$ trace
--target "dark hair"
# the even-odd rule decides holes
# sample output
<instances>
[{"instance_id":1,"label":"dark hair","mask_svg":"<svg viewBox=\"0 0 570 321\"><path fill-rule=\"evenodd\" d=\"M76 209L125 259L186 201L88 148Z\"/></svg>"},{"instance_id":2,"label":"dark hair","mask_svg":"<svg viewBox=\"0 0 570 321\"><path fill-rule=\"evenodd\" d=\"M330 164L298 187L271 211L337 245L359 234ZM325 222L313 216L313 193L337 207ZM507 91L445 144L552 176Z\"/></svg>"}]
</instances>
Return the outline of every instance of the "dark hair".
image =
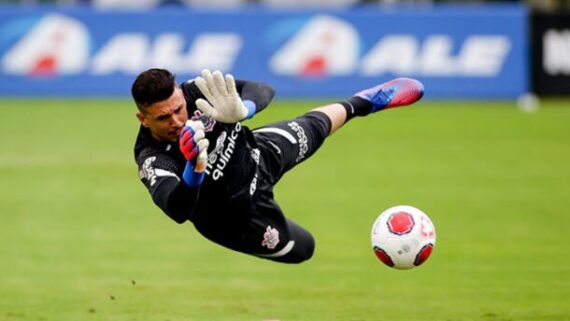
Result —
<instances>
[{"instance_id":1,"label":"dark hair","mask_svg":"<svg viewBox=\"0 0 570 321\"><path fill-rule=\"evenodd\" d=\"M170 97L174 91L176 84L175 79L175 75L168 71L169 70L153 68L140 73L132 85L131 92L133 98L139 110L143 112L145 108L152 104L166 99Z\"/></svg>"}]
</instances>

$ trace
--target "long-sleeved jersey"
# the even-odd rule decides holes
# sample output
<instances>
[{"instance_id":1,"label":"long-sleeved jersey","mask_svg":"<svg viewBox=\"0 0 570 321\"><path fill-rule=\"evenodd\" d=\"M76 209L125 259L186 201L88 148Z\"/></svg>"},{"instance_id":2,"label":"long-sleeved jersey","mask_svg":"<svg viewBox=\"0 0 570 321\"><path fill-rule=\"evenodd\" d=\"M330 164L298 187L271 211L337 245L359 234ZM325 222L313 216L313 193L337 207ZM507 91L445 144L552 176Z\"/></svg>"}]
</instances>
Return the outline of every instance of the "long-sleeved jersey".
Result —
<instances>
[{"instance_id":1,"label":"long-sleeved jersey","mask_svg":"<svg viewBox=\"0 0 570 321\"><path fill-rule=\"evenodd\" d=\"M189 119L202 121L205 128L206 138L210 141L205 179L199 188L189 188L181 179L187 161L180 151L177 143L164 143L153 138L149 129L141 126L134 147L135 160L138 166L140 179L148 189L156 205L171 218L179 223L203 217L207 218L210 214L240 216L251 210L251 198L257 187L257 168L259 164L259 150L250 130L240 123L230 124L221 123L205 116L197 109L195 102L198 98L206 99L192 80L180 85L186 101ZM274 95L274 90L266 84L248 81L236 80L236 86L242 100L254 101L257 113L268 106Z\"/></svg>"}]
</instances>

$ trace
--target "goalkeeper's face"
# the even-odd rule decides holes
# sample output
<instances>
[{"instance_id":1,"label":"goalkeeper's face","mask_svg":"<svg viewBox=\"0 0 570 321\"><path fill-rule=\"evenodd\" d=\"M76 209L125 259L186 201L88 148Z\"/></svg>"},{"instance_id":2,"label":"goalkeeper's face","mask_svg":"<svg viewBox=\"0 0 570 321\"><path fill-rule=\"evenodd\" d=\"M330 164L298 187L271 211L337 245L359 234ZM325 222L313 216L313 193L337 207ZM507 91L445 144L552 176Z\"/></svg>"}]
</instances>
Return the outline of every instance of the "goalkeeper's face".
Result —
<instances>
[{"instance_id":1,"label":"goalkeeper's face","mask_svg":"<svg viewBox=\"0 0 570 321\"><path fill-rule=\"evenodd\" d=\"M174 143L178 140L181 131L183 127L188 119L188 115L186 107L186 103L182 91L179 87L176 87L172 95L167 99L152 104L145 108L143 112L138 112L137 117L143 126L149 128L154 138L160 141Z\"/></svg>"}]
</instances>

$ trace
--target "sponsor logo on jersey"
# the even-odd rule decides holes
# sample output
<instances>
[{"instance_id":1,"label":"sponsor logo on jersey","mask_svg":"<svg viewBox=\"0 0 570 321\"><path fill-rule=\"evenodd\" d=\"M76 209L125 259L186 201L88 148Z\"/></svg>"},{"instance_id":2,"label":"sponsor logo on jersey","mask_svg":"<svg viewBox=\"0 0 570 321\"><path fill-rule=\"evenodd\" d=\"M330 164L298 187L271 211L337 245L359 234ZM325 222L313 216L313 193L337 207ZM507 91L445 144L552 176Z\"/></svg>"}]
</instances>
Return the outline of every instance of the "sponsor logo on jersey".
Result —
<instances>
[{"instance_id":1,"label":"sponsor logo on jersey","mask_svg":"<svg viewBox=\"0 0 570 321\"><path fill-rule=\"evenodd\" d=\"M253 148L255 149L252 149L250 154L253 160L258 164L260 163L260 150L257 148Z\"/></svg>"},{"instance_id":2,"label":"sponsor logo on jersey","mask_svg":"<svg viewBox=\"0 0 570 321\"><path fill-rule=\"evenodd\" d=\"M142 179L147 179L149 182L150 186L154 186L154 183L155 185L157 179L157 175L155 170L152 165L156 158L157 157L153 156L148 158L144 161L140 171L139 172L139 177Z\"/></svg>"},{"instance_id":3,"label":"sponsor logo on jersey","mask_svg":"<svg viewBox=\"0 0 570 321\"><path fill-rule=\"evenodd\" d=\"M251 181L249 191L250 195L253 195L257 188L258 175L257 171ZM260 161L260 150L257 148L253 148L255 149L252 149L250 154L255 163L259 165Z\"/></svg>"},{"instance_id":4,"label":"sponsor logo on jersey","mask_svg":"<svg viewBox=\"0 0 570 321\"><path fill-rule=\"evenodd\" d=\"M298 139L299 149L298 156L297 156L295 161L298 163L299 162L305 158L308 151L308 140L304 130L297 122L292 122L288 123L288 125L296 134Z\"/></svg>"},{"instance_id":5,"label":"sponsor logo on jersey","mask_svg":"<svg viewBox=\"0 0 570 321\"><path fill-rule=\"evenodd\" d=\"M216 145L209 155L206 170L206 174L211 176L214 180L218 180L224 176L224 171L234 153L236 141L242 128L242 124L238 122L229 134L222 132L218 137L216 141Z\"/></svg>"},{"instance_id":6,"label":"sponsor logo on jersey","mask_svg":"<svg viewBox=\"0 0 570 321\"><path fill-rule=\"evenodd\" d=\"M222 152L223 149L225 145L225 141L227 137L227 133L225 132L221 132L219 136L218 136L216 140L216 144L214 148L210 153L209 157L208 158L209 163L213 163L212 164L216 163L218 158Z\"/></svg>"},{"instance_id":7,"label":"sponsor logo on jersey","mask_svg":"<svg viewBox=\"0 0 570 321\"><path fill-rule=\"evenodd\" d=\"M249 192L251 196L252 195L255 193L255 192L257 188L258 175L257 172L256 172L250 184Z\"/></svg>"}]
</instances>

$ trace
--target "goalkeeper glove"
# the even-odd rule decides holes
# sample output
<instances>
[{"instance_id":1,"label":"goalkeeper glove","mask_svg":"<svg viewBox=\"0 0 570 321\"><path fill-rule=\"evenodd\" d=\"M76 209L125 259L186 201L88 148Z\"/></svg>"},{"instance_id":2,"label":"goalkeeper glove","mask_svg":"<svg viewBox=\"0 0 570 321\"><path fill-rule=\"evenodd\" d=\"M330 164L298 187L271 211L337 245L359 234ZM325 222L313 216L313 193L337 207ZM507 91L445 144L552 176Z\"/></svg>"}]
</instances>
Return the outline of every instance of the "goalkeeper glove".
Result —
<instances>
[{"instance_id":1,"label":"goalkeeper glove","mask_svg":"<svg viewBox=\"0 0 570 321\"><path fill-rule=\"evenodd\" d=\"M185 169L182 178L188 187L195 188L201 185L204 179L207 162L207 149L209 145L209 141L205 137L204 127L202 121L194 121L188 120L182 130L179 141L179 148L187 161Z\"/></svg>"},{"instance_id":2,"label":"goalkeeper glove","mask_svg":"<svg viewBox=\"0 0 570 321\"><path fill-rule=\"evenodd\" d=\"M232 75L228 74L224 77L220 71L215 71L212 73L208 70L203 70L201 74L203 76L195 78L195 83L207 100L201 99L196 99L196 104L198 109L208 116L223 123L235 123L252 116L255 111L245 106L240 97L237 91L235 81Z\"/></svg>"}]
</instances>

